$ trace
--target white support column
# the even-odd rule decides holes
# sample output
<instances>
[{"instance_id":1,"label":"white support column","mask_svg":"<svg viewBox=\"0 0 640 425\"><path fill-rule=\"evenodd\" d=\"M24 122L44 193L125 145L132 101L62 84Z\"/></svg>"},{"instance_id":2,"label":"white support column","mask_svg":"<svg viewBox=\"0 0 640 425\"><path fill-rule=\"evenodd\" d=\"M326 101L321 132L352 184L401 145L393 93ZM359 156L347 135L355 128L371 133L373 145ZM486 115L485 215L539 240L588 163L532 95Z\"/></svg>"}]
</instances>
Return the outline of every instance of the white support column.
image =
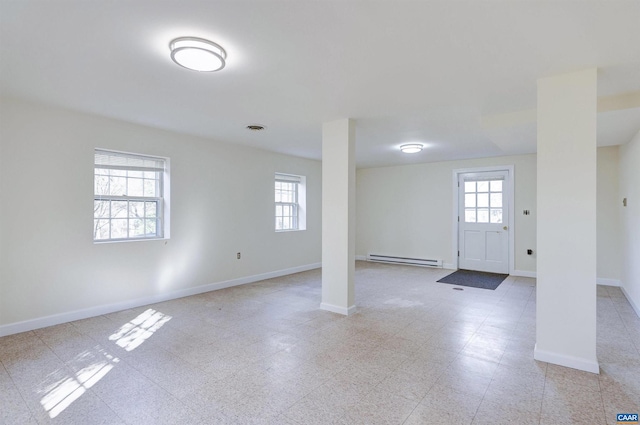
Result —
<instances>
[{"instance_id":1,"label":"white support column","mask_svg":"<svg viewBox=\"0 0 640 425\"><path fill-rule=\"evenodd\" d=\"M355 123L349 119L342 119L323 124L322 171L322 302L320 308L326 310L346 315L355 312L354 278L355 266Z\"/></svg>"},{"instance_id":2,"label":"white support column","mask_svg":"<svg viewBox=\"0 0 640 425\"><path fill-rule=\"evenodd\" d=\"M537 335L534 353L535 359L599 374L599 367L596 355L596 130L597 108L597 68L538 80L537 135Z\"/></svg>"}]
</instances>

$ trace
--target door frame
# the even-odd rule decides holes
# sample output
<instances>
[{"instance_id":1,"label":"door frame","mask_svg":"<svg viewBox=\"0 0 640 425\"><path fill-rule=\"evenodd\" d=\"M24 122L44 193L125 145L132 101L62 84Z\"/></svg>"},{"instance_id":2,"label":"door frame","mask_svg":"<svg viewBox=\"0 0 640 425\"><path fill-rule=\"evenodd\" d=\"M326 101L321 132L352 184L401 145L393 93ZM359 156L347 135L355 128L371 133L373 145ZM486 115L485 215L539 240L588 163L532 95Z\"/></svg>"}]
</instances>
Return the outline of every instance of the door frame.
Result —
<instances>
[{"instance_id":1,"label":"door frame","mask_svg":"<svg viewBox=\"0 0 640 425\"><path fill-rule=\"evenodd\" d=\"M509 251L508 256L508 265L509 274L513 274L515 267L515 214L514 195L515 191L514 182L514 165L505 165L501 166L493 166L456 169L453 170L453 183L452 188L453 208L452 212L453 244L452 256L454 269L459 269L459 259L458 255L459 249L459 224L458 220L459 212L459 191L458 182L461 174L474 173L504 171L508 173L506 180L508 183L508 193L506 193L509 205L508 210L509 217L508 222L509 229L508 242L508 247Z\"/></svg>"}]
</instances>

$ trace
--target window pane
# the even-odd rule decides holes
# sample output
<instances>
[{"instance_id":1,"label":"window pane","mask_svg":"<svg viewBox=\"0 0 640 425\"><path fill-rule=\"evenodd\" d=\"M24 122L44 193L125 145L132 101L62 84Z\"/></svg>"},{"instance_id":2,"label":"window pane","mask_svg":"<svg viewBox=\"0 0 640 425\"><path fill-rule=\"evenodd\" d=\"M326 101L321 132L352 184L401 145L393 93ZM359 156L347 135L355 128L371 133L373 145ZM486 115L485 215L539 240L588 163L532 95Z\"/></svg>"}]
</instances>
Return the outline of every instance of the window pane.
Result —
<instances>
[{"instance_id":1,"label":"window pane","mask_svg":"<svg viewBox=\"0 0 640 425\"><path fill-rule=\"evenodd\" d=\"M476 207L476 196L473 192L472 194L465 194L465 207Z\"/></svg>"},{"instance_id":2,"label":"window pane","mask_svg":"<svg viewBox=\"0 0 640 425\"><path fill-rule=\"evenodd\" d=\"M487 209L478 209L477 212L477 222L480 223L488 223L489 221L489 210Z\"/></svg>"},{"instance_id":3,"label":"window pane","mask_svg":"<svg viewBox=\"0 0 640 425\"><path fill-rule=\"evenodd\" d=\"M282 220L282 228L285 229L290 229L290 218L288 217L284 217Z\"/></svg>"},{"instance_id":4,"label":"window pane","mask_svg":"<svg viewBox=\"0 0 640 425\"><path fill-rule=\"evenodd\" d=\"M128 215L128 201L112 201L111 204L111 217L122 218L126 218Z\"/></svg>"},{"instance_id":5,"label":"window pane","mask_svg":"<svg viewBox=\"0 0 640 425\"><path fill-rule=\"evenodd\" d=\"M157 203L155 202L145 202L145 217L156 217L157 215Z\"/></svg>"},{"instance_id":6,"label":"window pane","mask_svg":"<svg viewBox=\"0 0 640 425\"><path fill-rule=\"evenodd\" d=\"M140 219L133 219L129 220L129 237L139 237L143 235L144 235L144 220Z\"/></svg>"},{"instance_id":7,"label":"window pane","mask_svg":"<svg viewBox=\"0 0 640 425\"><path fill-rule=\"evenodd\" d=\"M158 185L158 181L156 180L152 180L147 179L143 180L143 196L148 197L159 197L157 194Z\"/></svg>"},{"instance_id":8,"label":"window pane","mask_svg":"<svg viewBox=\"0 0 640 425\"><path fill-rule=\"evenodd\" d=\"M502 193L491 193L490 197L491 207L495 207L500 208L502 207Z\"/></svg>"},{"instance_id":9,"label":"window pane","mask_svg":"<svg viewBox=\"0 0 640 425\"><path fill-rule=\"evenodd\" d=\"M488 207L489 205L489 194L487 193L478 193L477 196L477 206L480 207Z\"/></svg>"},{"instance_id":10,"label":"window pane","mask_svg":"<svg viewBox=\"0 0 640 425\"><path fill-rule=\"evenodd\" d=\"M108 195L109 193L109 178L108 176L100 175L96 175L94 179L94 194L97 195Z\"/></svg>"},{"instance_id":11,"label":"window pane","mask_svg":"<svg viewBox=\"0 0 640 425\"><path fill-rule=\"evenodd\" d=\"M128 219L112 219L111 222L111 238L115 239L122 238L128 238L127 229L127 225Z\"/></svg>"},{"instance_id":12,"label":"window pane","mask_svg":"<svg viewBox=\"0 0 640 425\"><path fill-rule=\"evenodd\" d=\"M474 181L470 182L464 182L465 193L466 192L475 192L476 190L476 182Z\"/></svg>"},{"instance_id":13,"label":"window pane","mask_svg":"<svg viewBox=\"0 0 640 425\"><path fill-rule=\"evenodd\" d=\"M491 209L490 212L490 222L493 223L502 223L502 209Z\"/></svg>"},{"instance_id":14,"label":"window pane","mask_svg":"<svg viewBox=\"0 0 640 425\"><path fill-rule=\"evenodd\" d=\"M156 231L157 227L155 219L148 219L146 220L145 221L145 235L148 236L155 236L157 235Z\"/></svg>"},{"instance_id":15,"label":"window pane","mask_svg":"<svg viewBox=\"0 0 640 425\"><path fill-rule=\"evenodd\" d=\"M129 203L129 217L134 218L143 218L144 216L144 202L132 201L130 202Z\"/></svg>"},{"instance_id":16,"label":"window pane","mask_svg":"<svg viewBox=\"0 0 640 425\"><path fill-rule=\"evenodd\" d=\"M110 201L94 201L94 218L109 218L109 207Z\"/></svg>"},{"instance_id":17,"label":"window pane","mask_svg":"<svg viewBox=\"0 0 640 425\"><path fill-rule=\"evenodd\" d=\"M109 220L103 220L94 220L94 239L98 240L102 240L109 239L109 229L110 231L109 224L110 224Z\"/></svg>"},{"instance_id":18,"label":"window pane","mask_svg":"<svg viewBox=\"0 0 640 425\"><path fill-rule=\"evenodd\" d=\"M142 178L143 176L143 172L141 171L135 171L131 170L129 171L128 172L128 177L138 178Z\"/></svg>"},{"instance_id":19,"label":"window pane","mask_svg":"<svg viewBox=\"0 0 640 425\"><path fill-rule=\"evenodd\" d=\"M118 176L125 177L126 175L126 171L124 170L118 170L111 169L110 168L109 173L111 176Z\"/></svg>"},{"instance_id":20,"label":"window pane","mask_svg":"<svg viewBox=\"0 0 640 425\"><path fill-rule=\"evenodd\" d=\"M494 180L496 181L491 181L490 184L491 192L502 192L502 187L503 181L501 180Z\"/></svg>"},{"instance_id":21,"label":"window pane","mask_svg":"<svg viewBox=\"0 0 640 425\"><path fill-rule=\"evenodd\" d=\"M122 177L110 177L110 182L109 195L119 196L126 195L126 178ZM113 171L115 170L110 170Z\"/></svg>"},{"instance_id":22,"label":"window pane","mask_svg":"<svg viewBox=\"0 0 640 425\"><path fill-rule=\"evenodd\" d=\"M488 181L478 181L477 184L477 192L488 192L489 190L489 186Z\"/></svg>"},{"instance_id":23,"label":"window pane","mask_svg":"<svg viewBox=\"0 0 640 425\"><path fill-rule=\"evenodd\" d=\"M142 176L146 179L158 179L160 173L156 172L149 171L145 171Z\"/></svg>"},{"instance_id":24,"label":"window pane","mask_svg":"<svg viewBox=\"0 0 640 425\"><path fill-rule=\"evenodd\" d=\"M282 212L282 206L280 205L276 205L276 213L275 213L277 217L281 217L283 215Z\"/></svg>"},{"instance_id":25,"label":"window pane","mask_svg":"<svg viewBox=\"0 0 640 425\"><path fill-rule=\"evenodd\" d=\"M282 230L282 218L280 217L276 217L276 230Z\"/></svg>"},{"instance_id":26,"label":"window pane","mask_svg":"<svg viewBox=\"0 0 640 425\"><path fill-rule=\"evenodd\" d=\"M476 221L476 210L474 209L467 209L469 210L465 210L465 222L470 223L475 223Z\"/></svg>"},{"instance_id":27,"label":"window pane","mask_svg":"<svg viewBox=\"0 0 640 425\"><path fill-rule=\"evenodd\" d=\"M128 186L127 195L130 196L134 196L136 197L143 196L143 180L141 179L133 178L129 178L128 181Z\"/></svg>"}]
</instances>

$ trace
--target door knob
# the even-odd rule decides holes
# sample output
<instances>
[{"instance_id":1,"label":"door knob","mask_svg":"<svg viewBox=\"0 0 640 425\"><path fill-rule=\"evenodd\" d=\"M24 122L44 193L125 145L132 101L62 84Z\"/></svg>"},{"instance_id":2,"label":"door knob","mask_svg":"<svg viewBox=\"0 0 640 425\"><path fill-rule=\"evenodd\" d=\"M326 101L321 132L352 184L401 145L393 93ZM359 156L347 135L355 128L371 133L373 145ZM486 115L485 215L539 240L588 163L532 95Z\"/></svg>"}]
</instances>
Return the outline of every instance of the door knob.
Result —
<instances>
[{"instance_id":1,"label":"door knob","mask_svg":"<svg viewBox=\"0 0 640 425\"><path fill-rule=\"evenodd\" d=\"M504 231L508 230L508 226L504 226L503 229L504 230L506 230Z\"/></svg>"}]
</instances>

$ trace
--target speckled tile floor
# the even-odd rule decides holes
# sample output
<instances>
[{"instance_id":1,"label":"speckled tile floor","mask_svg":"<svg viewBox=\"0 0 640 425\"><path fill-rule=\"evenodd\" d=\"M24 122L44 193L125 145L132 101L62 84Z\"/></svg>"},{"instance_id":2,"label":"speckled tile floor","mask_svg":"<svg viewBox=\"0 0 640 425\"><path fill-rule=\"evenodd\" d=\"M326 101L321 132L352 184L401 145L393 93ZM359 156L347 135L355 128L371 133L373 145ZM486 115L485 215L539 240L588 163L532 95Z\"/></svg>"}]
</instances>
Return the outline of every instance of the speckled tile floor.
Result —
<instances>
[{"instance_id":1,"label":"speckled tile floor","mask_svg":"<svg viewBox=\"0 0 640 425\"><path fill-rule=\"evenodd\" d=\"M278 278L0 338L0 423L13 425L51 423L72 424L479 424L616 424L616 413L637 413L640 409L640 321L618 288L598 287L598 356L601 368L600 376L532 360L535 337L535 279L509 277L496 291L470 288L454 292L451 285L435 282L449 271L358 262L356 272L357 314L347 317L319 310L321 287L319 270Z\"/></svg>"}]
</instances>

